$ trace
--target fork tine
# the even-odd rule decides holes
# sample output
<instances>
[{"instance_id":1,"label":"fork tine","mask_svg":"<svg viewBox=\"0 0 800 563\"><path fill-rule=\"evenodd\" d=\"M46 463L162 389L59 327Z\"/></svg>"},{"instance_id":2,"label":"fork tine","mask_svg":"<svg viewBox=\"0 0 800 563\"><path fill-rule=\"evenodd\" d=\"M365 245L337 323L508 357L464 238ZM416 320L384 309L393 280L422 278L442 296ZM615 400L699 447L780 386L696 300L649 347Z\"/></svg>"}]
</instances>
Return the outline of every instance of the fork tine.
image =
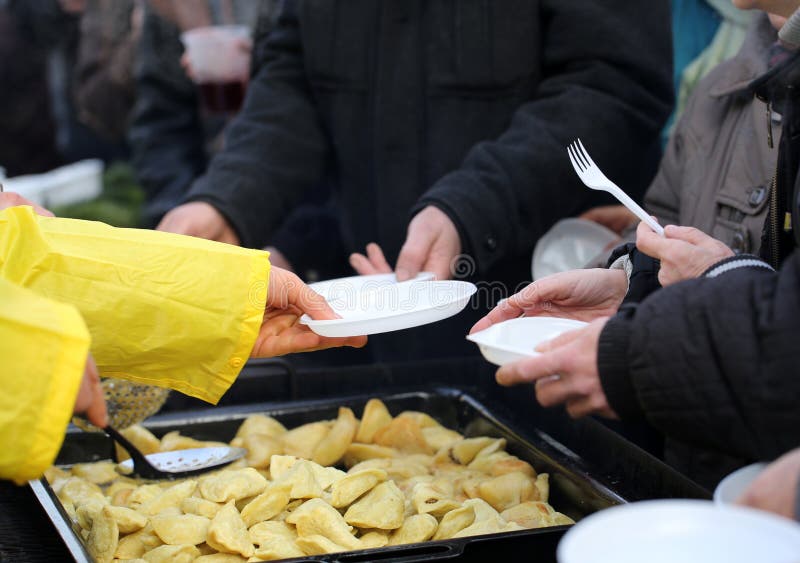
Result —
<instances>
[{"instance_id":1,"label":"fork tine","mask_svg":"<svg viewBox=\"0 0 800 563\"><path fill-rule=\"evenodd\" d=\"M588 152L583 145L580 139L578 139L577 142L579 144L580 150L581 155L583 156L585 161L587 162L589 167L596 167L595 163L594 162L589 155Z\"/></svg>"},{"instance_id":2,"label":"fork tine","mask_svg":"<svg viewBox=\"0 0 800 563\"><path fill-rule=\"evenodd\" d=\"M568 156L575 171L580 175L583 171L579 164L573 155L571 146L572 145L568 146Z\"/></svg>"},{"instance_id":3,"label":"fork tine","mask_svg":"<svg viewBox=\"0 0 800 563\"><path fill-rule=\"evenodd\" d=\"M579 165L581 171L585 172L588 170L589 166L585 159L582 157L581 152L579 148L575 142L573 142L570 147L572 152L573 157Z\"/></svg>"},{"instance_id":4,"label":"fork tine","mask_svg":"<svg viewBox=\"0 0 800 563\"><path fill-rule=\"evenodd\" d=\"M576 157L574 153L574 148L571 143L568 147L568 155L574 169L579 174L583 172L583 167Z\"/></svg>"}]
</instances>

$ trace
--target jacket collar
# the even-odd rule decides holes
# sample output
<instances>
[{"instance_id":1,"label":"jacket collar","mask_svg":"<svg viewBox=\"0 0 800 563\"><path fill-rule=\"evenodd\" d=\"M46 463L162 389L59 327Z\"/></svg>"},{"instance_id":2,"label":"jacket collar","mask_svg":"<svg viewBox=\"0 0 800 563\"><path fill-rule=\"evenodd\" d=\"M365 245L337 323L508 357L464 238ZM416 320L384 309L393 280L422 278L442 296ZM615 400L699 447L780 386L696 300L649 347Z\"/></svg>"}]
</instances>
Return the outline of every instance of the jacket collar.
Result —
<instances>
[{"instance_id":1,"label":"jacket collar","mask_svg":"<svg viewBox=\"0 0 800 563\"><path fill-rule=\"evenodd\" d=\"M777 33L770 23L766 14L761 14L751 22L744 42L738 53L724 66L724 70L708 93L713 97L718 98L748 91L752 81L767 72L769 49L777 39Z\"/></svg>"}]
</instances>

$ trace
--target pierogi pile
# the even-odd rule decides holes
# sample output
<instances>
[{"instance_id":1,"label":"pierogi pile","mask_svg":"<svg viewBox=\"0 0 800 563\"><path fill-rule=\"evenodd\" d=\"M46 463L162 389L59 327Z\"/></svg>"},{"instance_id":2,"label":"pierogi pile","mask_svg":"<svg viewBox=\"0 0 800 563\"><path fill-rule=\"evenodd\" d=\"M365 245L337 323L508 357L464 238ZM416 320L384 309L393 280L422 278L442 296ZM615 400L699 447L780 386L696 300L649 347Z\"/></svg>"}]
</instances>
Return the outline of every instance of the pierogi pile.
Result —
<instances>
[{"instance_id":1,"label":"pierogi pile","mask_svg":"<svg viewBox=\"0 0 800 563\"><path fill-rule=\"evenodd\" d=\"M482 436L466 438L421 412L405 411L393 417L380 399L369 400L359 421L349 408L339 408L338 419L308 423L290 430L271 417L255 414L243 421L230 445L246 448L247 456L222 470L181 481L146 483L118 474L115 463L101 462L73 465L68 471L53 467L47 472L47 479L97 562L123 561L185 563L265 561L574 523L548 505L548 474L538 474L530 464L504 451L506 440ZM220 444L215 442L202 442L171 431L160 440L140 425L122 431L144 454Z\"/></svg>"}]
</instances>

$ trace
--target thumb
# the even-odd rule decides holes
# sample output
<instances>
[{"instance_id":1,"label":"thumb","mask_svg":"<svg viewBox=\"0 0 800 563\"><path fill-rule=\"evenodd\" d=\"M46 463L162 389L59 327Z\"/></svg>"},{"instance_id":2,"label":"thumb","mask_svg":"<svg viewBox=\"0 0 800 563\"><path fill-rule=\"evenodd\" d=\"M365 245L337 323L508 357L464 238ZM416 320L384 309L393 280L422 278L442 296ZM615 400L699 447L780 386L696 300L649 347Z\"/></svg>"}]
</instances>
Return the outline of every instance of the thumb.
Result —
<instances>
[{"instance_id":1,"label":"thumb","mask_svg":"<svg viewBox=\"0 0 800 563\"><path fill-rule=\"evenodd\" d=\"M406 241L399 254L396 267L396 274L398 281L404 281L415 278L421 270L427 259L434 242L434 238L429 231L410 230Z\"/></svg>"}]
</instances>

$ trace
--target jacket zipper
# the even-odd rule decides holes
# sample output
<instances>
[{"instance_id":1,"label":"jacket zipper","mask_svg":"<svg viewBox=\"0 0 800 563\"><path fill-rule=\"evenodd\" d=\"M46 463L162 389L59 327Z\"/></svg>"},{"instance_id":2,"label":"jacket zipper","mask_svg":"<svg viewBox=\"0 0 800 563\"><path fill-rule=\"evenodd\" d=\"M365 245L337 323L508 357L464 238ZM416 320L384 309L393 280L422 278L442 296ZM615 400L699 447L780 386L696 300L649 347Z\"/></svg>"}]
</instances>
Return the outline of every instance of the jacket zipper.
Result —
<instances>
[{"instance_id":1,"label":"jacket zipper","mask_svg":"<svg viewBox=\"0 0 800 563\"><path fill-rule=\"evenodd\" d=\"M777 180L777 169L772 181L770 191L769 215L770 219L769 224L769 236L772 241L771 248L771 259L772 265L776 270L779 265L779 240L780 232L779 228L778 207Z\"/></svg>"}]
</instances>

